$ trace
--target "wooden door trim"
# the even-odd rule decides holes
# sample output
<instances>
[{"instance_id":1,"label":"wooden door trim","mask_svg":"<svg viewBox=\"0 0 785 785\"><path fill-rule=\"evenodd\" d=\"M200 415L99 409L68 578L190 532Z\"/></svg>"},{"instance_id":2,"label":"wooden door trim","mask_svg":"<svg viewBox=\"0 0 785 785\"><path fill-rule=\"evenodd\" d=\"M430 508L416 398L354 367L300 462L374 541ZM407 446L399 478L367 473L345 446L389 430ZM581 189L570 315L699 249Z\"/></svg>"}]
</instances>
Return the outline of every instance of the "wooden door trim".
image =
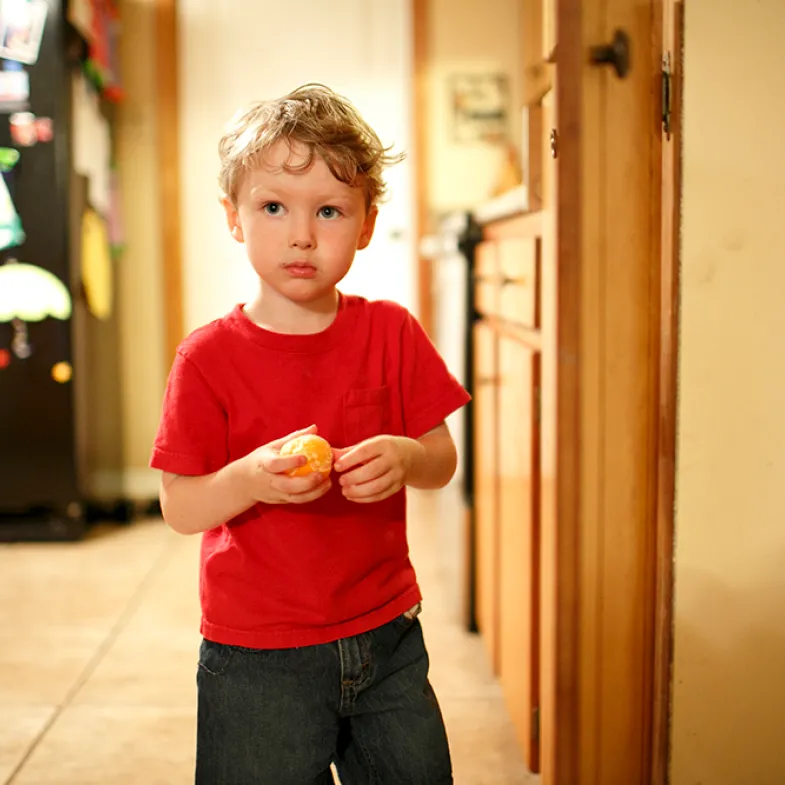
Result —
<instances>
[{"instance_id":1,"label":"wooden door trim","mask_svg":"<svg viewBox=\"0 0 785 785\"><path fill-rule=\"evenodd\" d=\"M412 76L413 121L412 150L414 162L415 239L416 279L419 320L427 334L433 335L432 271L430 262L420 254L420 242L430 231L430 223L428 199L429 183L427 160L428 156L428 135L429 131L428 116L430 97L428 76L430 27L431 21L430 0L411 0Z\"/></svg>"},{"instance_id":2,"label":"wooden door trim","mask_svg":"<svg viewBox=\"0 0 785 785\"><path fill-rule=\"evenodd\" d=\"M580 513L579 454L581 350L580 314L581 282L580 270L582 254L580 245L582 213L580 207L582 182L580 146L580 134L582 61L580 48L570 49L562 48L558 62L556 105L560 152L557 167L557 182L570 182L570 189L557 188L556 213L558 263L556 308L558 375L556 402L556 453L555 520L542 523L558 528L553 537L553 552L542 555L552 563L550 593L543 587L543 595L552 597L553 606L543 609L543 621L550 619L542 633L551 639L543 644L552 657L542 688L541 702L542 708L541 768L544 785L579 784L579 710L578 689L580 632L578 598L579 582ZM580 40L582 27L582 3L571 0L556 0L558 39ZM558 227L571 226L575 231L558 233Z\"/></svg>"},{"instance_id":3,"label":"wooden door trim","mask_svg":"<svg viewBox=\"0 0 785 785\"><path fill-rule=\"evenodd\" d=\"M654 672L652 703L652 785L668 785L669 773L672 690L673 632L674 613L673 604L677 410L678 337L680 286L680 224L683 70L683 19L684 5L682 0L662 0L663 39L664 49L671 55L671 138L664 143L663 157L662 242L660 289L660 311L661 315L660 350L657 516L657 547Z\"/></svg>"},{"instance_id":4,"label":"wooden door trim","mask_svg":"<svg viewBox=\"0 0 785 785\"><path fill-rule=\"evenodd\" d=\"M184 335L184 312L182 272L181 217L180 213L181 195L179 157L179 90L178 65L177 0L156 0L156 51L158 82L158 98L156 110L156 130L159 178L160 245L163 280L163 292L165 369L167 376L177 347Z\"/></svg>"}]
</instances>

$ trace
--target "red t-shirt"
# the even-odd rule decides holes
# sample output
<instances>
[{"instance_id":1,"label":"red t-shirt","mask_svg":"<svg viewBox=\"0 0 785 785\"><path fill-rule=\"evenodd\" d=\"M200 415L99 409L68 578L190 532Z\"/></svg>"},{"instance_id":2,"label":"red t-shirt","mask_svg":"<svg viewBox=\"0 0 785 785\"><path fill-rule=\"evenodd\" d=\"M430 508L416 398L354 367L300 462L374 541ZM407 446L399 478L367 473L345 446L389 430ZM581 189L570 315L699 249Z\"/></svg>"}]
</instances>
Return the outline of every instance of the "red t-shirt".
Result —
<instances>
[{"instance_id":1,"label":"red t-shirt","mask_svg":"<svg viewBox=\"0 0 785 785\"><path fill-rule=\"evenodd\" d=\"M416 319L398 304L342 295L336 319L324 332L308 335L277 334L256 326L238 306L229 314L195 331L180 345L166 388L162 417L151 459L151 467L179 475L209 475L266 443L314 423L333 447L344 448L381 433L419 438L469 401L469 395L451 374ZM264 649L312 645L356 635L389 622L422 599L406 545L406 490L378 503L361 504L344 499L337 484L318 501L302 505L255 505L245 513L203 534L200 565L201 631L205 638L221 643Z\"/></svg>"}]
</instances>

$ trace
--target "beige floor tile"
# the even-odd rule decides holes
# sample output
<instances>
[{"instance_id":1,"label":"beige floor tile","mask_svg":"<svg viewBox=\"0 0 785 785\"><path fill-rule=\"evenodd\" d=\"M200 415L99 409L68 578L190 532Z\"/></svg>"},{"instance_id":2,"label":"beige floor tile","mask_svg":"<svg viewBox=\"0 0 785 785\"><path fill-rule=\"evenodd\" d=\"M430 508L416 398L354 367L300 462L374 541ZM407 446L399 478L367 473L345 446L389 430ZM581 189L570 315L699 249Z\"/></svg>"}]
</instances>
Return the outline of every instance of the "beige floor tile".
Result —
<instances>
[{"instance_id":1,"label":"beige floor tile","mask_svg":"<svg viewBox=\"0 0 785 785\"><path fill-rule=\"evenodd\" d=\"M451 486L440 492L416 492L411 494L409 508L409 530L410 552L424 599L425 618L435 618L461 626L465 625L465 556L463 552L465 545L465 512L460 500L459 488Z\"/></svg>"},{"instance_id":2,"label":"beige floor tile","mask_svg":"<svg viewBox=\"0 0 785 785\"><path fill-rule=\"evenodd\" d=\"M158 522L140 522L133 526L97 526L84 541L75 543L21 543L0 547L0 568L3 578L0 588L0 704L62 703L133 604L140 589L165 559L173 543L172 535Z\"/></svg>"},{"instance_id":3,"label":"beige floor tile","mask_svg":"<svg viewBox=\"0 0 785 785\"><path fill-rule=\"evenodd\" d=\"M31 625L32 630L52 626L75 626L108 630L115 624L134 595L142 578L141 576L128 581L116 582L109 576L91 577L82 578L73 577L63 581L57 578L43 579L37 584L30 583L26 586L19 586L13 592L0 590L0 629L21 629Z\"/></svg>"},{"instance_id":4,"label":"beige floor tile","mask_svg":"<svg viewBox=\"0 0 785 785\"><path fill-rule=\"evenodd\" d=\"M522 758L501 699L440 700L450 742L455 780L455 785L537 785L539 778L528 771Z\"/></svg>"},{"instance_id":5,"label":"beige floor tile","mask_svg":"<svg viewBox=\"0 0 785 785\"><path fill-rule=\"evenodd\" d=\"M186 634L198 630L201 616L199 604L198 589L194 581L194 586L175 585L167 587L167 582L157 582L150 586L144 599L127 624L135 634L151 634L163 636Z\"/></svg>"},{"instance_id":6,"label":"beige floor tile","mask_svg":"<svg viewBox=\"0 0 785 785\"><path fill-rule=\"evenodd\" d=\"M88 540L72 545L0 546L0 575L13 576L0 587L0 608L16 603L19 611L0 613L0 672L0 728L18 710L18 720L0 747L0 783L4 766L13 768L47 720L53 704L60 703L83 675L88 677L27 760L14 785L173 785L192 782L195 722L195 672L199 637L198 572L199 538L175 535L159 521L97 530ZM464 630L455 563L457 550L447 502L433 494L412 494L411 552L425 595L424 628L432 663L432 680L442 703L453 750L457 785L530 785L537 780L528 777L480 640ZM103 657L93 665L92 659L99 651Z\"/></svg>"},{"instance_id":7,"label":"beige floor tile","mask_svg":"<svg viewBox=\"0 0 785 785\"><path fill-rule=\"evenodd\" d=\"M182 535L172 532L176 547L173 558L169 564L167 569L182 569L189 574L193 568L198 568L201 539L201 535Z\"/></svg>"},{"instance_id":8,"label":"beige floor tile","mask_svg":"<svg viewBox=\"0 0 785 785\"><path fill-rule=\"evenodd\" d=\"M173 541L177 536L159 519L149 519L129 525L97 525L90 529L84 539L76 542L30 543L21 542L0 544L0 567L5 575L15 572L24 577L38 578L42 576L68 574L83 574L87 567L116 577L126 572L148 567L159 546Z\"/></svg>"},{"instance_id":9,"label":"beige floor tile","mask_svg":"<svg viewBox=\"0 0 785 785\"><path fill-rule=\"evenodd\" d=\"M173 535L158 522L142 522L134 526L97 526L82 543L20 543L0 547L0 573L3 577L0 587L0 629L57 625L72 625L109 628L115 623L142 582L171 546Z\"/></svg>"},{"instance_id":10,"label":"beige floor tile","mask_svg":"<svg viewBox=\"0 0 785 785\"><path fill-rule=\"evenodd\" d=\"M198 552L193 549L191 541L183 539L173 551L170 557L146 589L144 597L130 622L138 631L140 627L148 627L163 632L169 632L173 630L187 632L198 628L200 617L198 579L199 575Z\"/></svg>"},{"instance_id":11,"label":"beige floor tile","mask_svg":"<svg viewBox=\"0 0 785 785\"><path fill-rule=\"evenodd\" d=\"M195 729L194 712L184 709L163 710L158 708L132 707L107 708L71 707L63 712L34 752L13 785L143 785L185 785L193 782L193 764Z\"/></svg>"},{"instance_id":12,"label":"beige floor tile","mask_svg":"<svg viewBox=\"0 0 785 785\"><path fill-rule=\"evenodd\" d=\"M6 782L50 719L55 710L55 706L0 706L0 774L0 782Z\"/></svg>"},{"instance_id":13,"label":"beige floor tile","mask_svg":"<svg viewBox=\"0 0 785 785\"><path fill-rule=\"evenodd\" d=\"M431 662L430 679L435 690L440 699L495 698L501 695L499 684L493 675L482 642L478 636L467 633L455 626L423 621L426 644Z\"/></svg>"},{"instance_id":14,"label":"beige floor tile","mask_svg":"<svg viewBox=\"0 0 785 785\"><path fill-rule=\"evenodd\" d=\"M129 629L119 636L93 673L74 698L73 705L114 706L155 706L195 711L196 699L196 671L200 638L196 629L189 633L160 631L155 636L150 628L136 635Z\"/></svg>"},{"instance_id":15,"label":"beige floor tile","mask_svg":"<svg viewBox=\"0 0 785 785\"><path fill-rule=\"evenodd\" d=\"M11 630L4 627L0 633L0 705L61 704L83 673L106 638L106 630L65 625L61 626L23 628Z\"/></svg>"},{"instance_id":16,"label":"beige floor tile","mask_svg":"<svg viewBox=\"0 0 785 785\"><path fill-rule=\"evenodd\" d=\"M423 597L423 607L422 620L424 624L429 626L435 624L443 625L448 624L461 629L466 629L464 617L464 610L459 598L449 595L442 587L438 577L431 580L425 580L418 575L418 581Z\"/></svg>"},{"instance_id":17,"label":"beige floor tile","mask_svg":"<svg viewBox=\"0 0 785 785\"><path fill-rule=\"evenodd\" d=\"M171 556L147 585L126 625L119 633L92 675L74 699L75 705L145 705L189 708L195 705L195 678L199 644L198 553L189 541L183 538L174 547Z\"/></svg>"}]
</instances>

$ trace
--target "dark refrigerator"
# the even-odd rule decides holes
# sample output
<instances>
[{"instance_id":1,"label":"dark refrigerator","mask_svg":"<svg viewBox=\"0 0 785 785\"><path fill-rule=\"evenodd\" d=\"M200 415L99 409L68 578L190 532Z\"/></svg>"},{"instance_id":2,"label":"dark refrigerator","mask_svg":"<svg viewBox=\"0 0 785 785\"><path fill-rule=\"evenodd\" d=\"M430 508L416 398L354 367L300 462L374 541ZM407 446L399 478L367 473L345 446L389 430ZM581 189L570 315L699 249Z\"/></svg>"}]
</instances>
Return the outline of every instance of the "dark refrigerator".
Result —
<instances>
[{"instance_id":1,"label":"dark refrigerator","mask_svg":"<svg viewBox=\"0 0 785 785\"><path fill-rule=\"evenodd\" d=\"M87 214L102 225L90 200L90 180L74 168L74 84L85 77L88 49L85 40L66 19L66 4L48 0L39 36L40 45L35 62L2 59L3 87L0 105L0 155L4 156L3 182L17 219L16 238L5 235L0 257L0 541L79 538L95 516L127 517L128 503L123 497L122 480L123 457L121 375L118 314L110 287L104 286L110 300L98 310L86 291L82 249ZM96 97L109 113L112 108L96 87ZM3 19L3 46L12 38ZM105 275L112 272L104 258Z\"/></svg>"}]
</instances>

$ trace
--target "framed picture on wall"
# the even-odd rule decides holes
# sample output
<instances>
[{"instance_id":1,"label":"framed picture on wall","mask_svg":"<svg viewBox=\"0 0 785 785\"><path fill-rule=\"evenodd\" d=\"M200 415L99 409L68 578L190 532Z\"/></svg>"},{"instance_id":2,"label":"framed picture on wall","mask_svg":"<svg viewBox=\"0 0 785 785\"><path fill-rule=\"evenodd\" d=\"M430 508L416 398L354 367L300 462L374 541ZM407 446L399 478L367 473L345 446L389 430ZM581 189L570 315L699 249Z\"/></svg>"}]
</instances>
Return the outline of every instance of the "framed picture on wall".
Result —
<instances>
[{"instance_id":1,"label":"framed picture on wall","mask_svg":"<svg viewBox=\"0 0 785 785\"><path fill-rule=\"evenodd\" d=\"M461 143L481 142L493 144L505 144L509 137L509 111L510 93L508 76L500 73L474 73L449 76L448 91L451 105L452 131L453 141Z\"/></svg>"},{"instance_id":2,"label":"framed picture on wall","mask_svg":"<svg viewBox=\"0 0 785 785\"><path fill-rule=\"evenodd\" d=\"M14 2L4 0L0 6L0 58L11 60L31 65L37 62L48 8L46 0L18 0Z\"/></svg>"}]
</instances>

